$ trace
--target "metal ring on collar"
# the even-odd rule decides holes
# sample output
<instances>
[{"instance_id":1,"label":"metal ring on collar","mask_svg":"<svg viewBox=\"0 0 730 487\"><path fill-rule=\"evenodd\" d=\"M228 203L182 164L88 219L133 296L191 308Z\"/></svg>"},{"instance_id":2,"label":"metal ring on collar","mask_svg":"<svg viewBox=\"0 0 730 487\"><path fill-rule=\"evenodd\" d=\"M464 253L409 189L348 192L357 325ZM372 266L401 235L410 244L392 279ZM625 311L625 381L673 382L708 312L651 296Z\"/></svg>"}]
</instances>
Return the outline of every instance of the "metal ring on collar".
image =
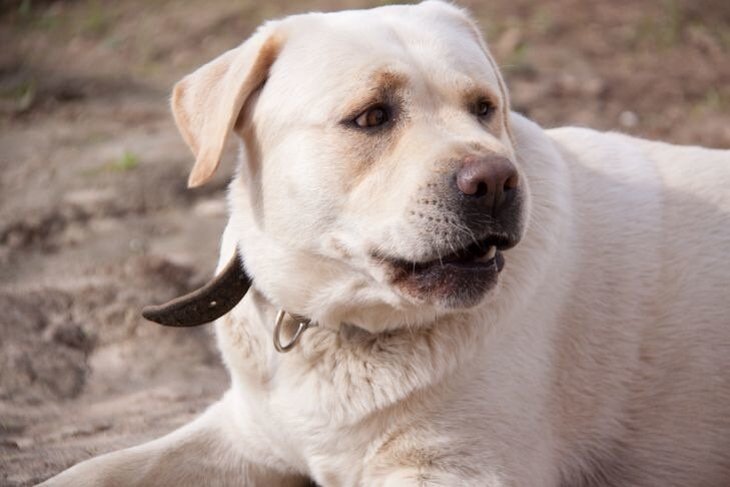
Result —
<instances>
[{"instance_id":1,"label":"metal ring on collar","mask_svg":"<svg viewBox=\"0 0 730 487\"><path fill-rule=\"evenodd\" d=\"M305 330L314 325L311 324L310 320L305 319L298 322L298 328L289 342L285 344L282 344L280 335L282 326L285 316L288 313L282 309L277 313L273 335L273 342L276 350L281 353L285 353L291 351L297 344Z\"/></svg>"}]
</instances>

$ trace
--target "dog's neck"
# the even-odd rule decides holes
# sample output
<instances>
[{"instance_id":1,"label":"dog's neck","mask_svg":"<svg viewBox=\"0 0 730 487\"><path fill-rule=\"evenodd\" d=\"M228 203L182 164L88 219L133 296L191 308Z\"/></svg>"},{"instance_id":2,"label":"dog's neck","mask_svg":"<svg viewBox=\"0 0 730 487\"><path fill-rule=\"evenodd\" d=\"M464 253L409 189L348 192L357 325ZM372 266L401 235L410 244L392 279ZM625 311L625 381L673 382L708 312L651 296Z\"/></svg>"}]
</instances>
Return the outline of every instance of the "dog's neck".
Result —
<instances>
[{"instance_id":1,"label":"dog's neck","mask_svg":"<svg viewBox=\"0 0 730 487\"><path fill-rule=\"evenodd\" d=\"M269 390L273 387L291 397L307 397L307 402L296 407L309 414L323 414L344 422L356 421L377 409L386 408L409 397L416 391L425 389L443 380L473 358L490 331L484 318L475 314L469 320L461 316L446 317L429 326L375 333L350 325L344 324L337 328L314 327L306 331L295 349L285 355L274 351L272 336L277 307L258 291L252 290L239 307L217 322L217 331L222 353L235 382ZM311 396L313 380L318 384L316 397ZM351 397L368 398L353 405Z\"/></svg>"}]
</instances>

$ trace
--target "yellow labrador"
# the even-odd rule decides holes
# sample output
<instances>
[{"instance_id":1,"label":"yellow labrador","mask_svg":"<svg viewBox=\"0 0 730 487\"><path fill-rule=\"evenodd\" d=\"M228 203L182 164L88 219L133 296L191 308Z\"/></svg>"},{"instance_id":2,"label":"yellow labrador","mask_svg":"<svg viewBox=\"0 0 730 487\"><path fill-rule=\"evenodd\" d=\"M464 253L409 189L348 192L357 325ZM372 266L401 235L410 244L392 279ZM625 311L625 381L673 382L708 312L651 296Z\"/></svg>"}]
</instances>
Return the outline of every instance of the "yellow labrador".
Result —
<instances>
[{"instance_id":1,"label":"yellow labrador","mask_svg":"<svg viewBox=\"0 0 730 487\"><path fill-rule=\"evenodd\" d=\"M310 479L322 486L389 485L496 486L727 486L730 482L730 151L676 146L579 128L544 129L511 111L505 85L475 25L464 11L446 3L431 0L416 6L388 6L370 10L304 14L266 23L249 40L190 74L176 86L171 105L181 133L196 157L189 184L202 185L213 175L230 131L242 138L243 158L229 190L231 217L223 238L219 271L242 268L232 256L239 255L253 284L243 301L216 322L217 339L233 383L228 393L195 421L161 439L83 462L47 482L51 486L307 485Z\"/></svg>"}]
</instances>

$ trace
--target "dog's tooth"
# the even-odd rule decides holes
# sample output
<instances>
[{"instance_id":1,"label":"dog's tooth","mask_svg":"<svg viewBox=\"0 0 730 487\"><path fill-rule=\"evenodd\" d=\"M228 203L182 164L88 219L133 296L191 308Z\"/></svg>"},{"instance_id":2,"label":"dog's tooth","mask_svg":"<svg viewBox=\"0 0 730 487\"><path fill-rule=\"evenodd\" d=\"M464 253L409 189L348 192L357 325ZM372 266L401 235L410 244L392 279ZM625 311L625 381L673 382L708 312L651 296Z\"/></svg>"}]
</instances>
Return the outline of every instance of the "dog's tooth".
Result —
<instances>
[{"instance_id":1,"label":"dog's tooth","mask_svg":"<svg viewBox=\"0 0 730 487\"><path fill-rule=\"evenodd\" d=\"M497 252L496 246L490 246L486 254L486 259L490 260L496 256L496 250Z\"/></svg>"}]
</instances>

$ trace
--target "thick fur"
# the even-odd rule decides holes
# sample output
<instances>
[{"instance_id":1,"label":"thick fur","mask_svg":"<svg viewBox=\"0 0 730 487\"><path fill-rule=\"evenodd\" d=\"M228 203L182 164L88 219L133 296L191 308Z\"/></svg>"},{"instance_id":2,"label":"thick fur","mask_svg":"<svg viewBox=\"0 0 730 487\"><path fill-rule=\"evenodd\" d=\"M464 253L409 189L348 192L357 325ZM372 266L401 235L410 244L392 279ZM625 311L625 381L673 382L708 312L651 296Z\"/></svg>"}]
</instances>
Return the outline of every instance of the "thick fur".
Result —
<instances>
[{"instance_id":1,"label":"thick fur","mask_svg":"<svg viewBox=\"0 0 730 487\"><path fill-rule=\"evenodd\" d=\"M215 168L227 127L233 126L243 140L242 162L230 188L231 219L223 237L220 268L239 246L256 288L216 325L218 343L233 382L230 391L196 421L161 439L84 462L48 481L48 486L123 485L306 485L308 477L323 486L383 485L563 486L727 486L730 475L730 152L672 145L578 128L545 129L510 111L504 84L474 25L465 13L445 3L429 2L416 6L389 6L371 10L297 16L266 24L251 40L180 83L172 109L198 159L193 184L202 184ZM475 151L490 151L513 159L524 190L524 229L518 246L504 252L506 267L477 306L458 308L396 286L379 254L419 261L463 230L456 222L447 236L430 216L450 211L433 207L445 194L432 183L454 160ZM403 116L388 135L366 135L340 123L381 85L402 84ZM279 307L317 321L291 353L279 355L272 347L273 320ZM486 90L498 107L488 125L477 123L458 97L470 90ZM225 78L232 66L247 72Z\"/></svg>"}]
</instances>

